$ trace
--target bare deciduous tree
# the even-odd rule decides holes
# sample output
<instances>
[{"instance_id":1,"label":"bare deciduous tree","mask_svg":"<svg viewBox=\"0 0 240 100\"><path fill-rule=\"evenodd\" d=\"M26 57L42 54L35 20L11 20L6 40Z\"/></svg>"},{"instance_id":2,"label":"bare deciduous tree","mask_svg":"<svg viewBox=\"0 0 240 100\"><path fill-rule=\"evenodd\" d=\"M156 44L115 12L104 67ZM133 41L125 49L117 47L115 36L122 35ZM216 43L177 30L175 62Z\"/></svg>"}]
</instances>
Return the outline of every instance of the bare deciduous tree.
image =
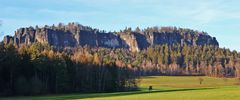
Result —
<instances>
[{"instance_id":1,"label":"bare deciduous tree","mask_svg":"<svg viewBox=\"0 0 240 100\"><path fill-rule=\"evenodd\" d=\"M202 78L197 79L199 80L199 84L203 84L201 83L205 80Z\"/></svg>"}]
</instances>

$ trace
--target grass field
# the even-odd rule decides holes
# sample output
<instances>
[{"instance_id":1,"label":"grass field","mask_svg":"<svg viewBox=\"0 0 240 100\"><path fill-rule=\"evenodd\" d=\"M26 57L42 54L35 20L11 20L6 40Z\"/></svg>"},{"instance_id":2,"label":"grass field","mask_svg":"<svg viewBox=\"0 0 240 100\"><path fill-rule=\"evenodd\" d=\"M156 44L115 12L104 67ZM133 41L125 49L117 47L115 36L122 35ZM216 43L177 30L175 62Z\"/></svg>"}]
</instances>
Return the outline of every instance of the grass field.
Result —
<instances>
[{"instance_id":1,"label":"grass field","mask_svg":"<svg viewBox=\"0 0 240 100\"><path fill-rule=\"evenodd\" d=\"M229 79L223 78L200 77L192 76L155 76L151 77L142 77L139 86L141 91L129 92L104 93L79 94L56 95L46 96L38 96L20 97L16 97L0 98L0 99L9 100L52 100L59 99L57 100L66 99L76 99L97 100L240 100L240 84L239 86L240 81L238 79L232 78L227 78ZM153 90L149 93L148 88L149 86L153 86ZM202 78L203 80L202 84L199 83L199 78Z\"/></svg>"}]
</instances>

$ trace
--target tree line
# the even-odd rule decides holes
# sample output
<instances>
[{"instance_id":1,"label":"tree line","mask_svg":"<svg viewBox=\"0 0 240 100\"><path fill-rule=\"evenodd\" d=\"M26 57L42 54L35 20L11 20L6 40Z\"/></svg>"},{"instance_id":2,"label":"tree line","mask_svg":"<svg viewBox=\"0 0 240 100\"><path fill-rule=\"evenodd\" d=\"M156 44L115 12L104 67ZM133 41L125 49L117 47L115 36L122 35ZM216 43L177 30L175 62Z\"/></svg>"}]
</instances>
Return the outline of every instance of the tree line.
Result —
<instances>
[{"instance_id":1,"label":"tree line","mask_svg":"<svg viewBox=\"0 0 240 100\"><path fill-rule=\"evenodd\" d=\"M217 77L240 77L240 54L236 51L231 51L228 49L223 48L219 48L218 46L209 45L199 46L192 46L186 45L182 46L178 45L160 45L162 46L157 46L148 48L147 50L143 51L142 55L138 58L141 59L137 62L144 62L135 64L138 65L136 66L143 65L141 69L143 71L140 71L142 75L156 74L161 75L203 75ZM140 58L143 57L144 55L144 58Z\"/></svg>"},{"instance_id":2,"label":"tree line","mask_svg":"<svg viewBox=\"0 0 240 100\"><path fill-rule=\"evenodd\" d=\"M82 49L76 49L76 52L69 53L59 52L53 51L50 46L45 44L35 43L30 46L22 46L17 49L11 44L7 45L3 45L1 42L0 49L0 95L32 95L47 94L64 93L81 92L103 92L122 91L137 90L137 77L133 74L133 70L125 66L118 66L113 62L109 60L104 60L99 57L100 55L96 52L88 52L86 48Z\"/></svg>"}]
</instances>

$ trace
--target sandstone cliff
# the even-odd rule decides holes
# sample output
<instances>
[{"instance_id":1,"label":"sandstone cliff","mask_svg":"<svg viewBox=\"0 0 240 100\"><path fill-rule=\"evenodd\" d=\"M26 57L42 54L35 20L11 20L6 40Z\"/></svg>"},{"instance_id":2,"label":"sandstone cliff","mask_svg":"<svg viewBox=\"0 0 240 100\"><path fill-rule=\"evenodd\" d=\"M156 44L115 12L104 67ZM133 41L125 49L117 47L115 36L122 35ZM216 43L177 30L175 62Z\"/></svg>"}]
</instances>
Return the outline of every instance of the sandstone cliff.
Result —
<instances>
[{"instance_id":1,"label":"sandstone cliff","mask_svg":"<svg viewBox=\"0 0 240 100\"><path fill-rule=\"evenodd\" d=\"M106 32L95 29L75 23L69 23L67 26L61 23L56 26L55 25L49 26L45 26L40 28L37 26L35 27L21 28L16 31L14 36L4 36L4 44L8 44L12 42L16 47L20 47L22 45L30 45L35 42L44 43L48 44L56 48L60 48L61 49L66 47L75 48L73 47L83 46L87 45L91 47L117 48L125 48L135 52L145 49L150 46L161 45L165 44L172 45L196 45L200 46L207 45L212 45L217 46L219 45L215 37L212 37L207 34L208 33L195 31L189 29L175 28L176 27L149 28L142 30L134 31L130 30L126 30L119 32L110 32L106 33Z\"/></svg>"}]
</instances>

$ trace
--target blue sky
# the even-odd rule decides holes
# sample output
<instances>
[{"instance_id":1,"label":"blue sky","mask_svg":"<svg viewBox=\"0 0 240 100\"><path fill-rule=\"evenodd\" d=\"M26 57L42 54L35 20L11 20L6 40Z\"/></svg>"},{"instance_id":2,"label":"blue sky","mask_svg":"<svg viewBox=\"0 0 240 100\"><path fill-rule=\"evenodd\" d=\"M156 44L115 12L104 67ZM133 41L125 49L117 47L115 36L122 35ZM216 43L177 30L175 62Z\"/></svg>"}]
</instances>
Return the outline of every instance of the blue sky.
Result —
<instances>
[{"instance_id":1,"label":"blue sky","mask_svg":"<svg viewBox=\"0 0 240 100\"><path fill-rule=\"evenodd\" d=\"M71 22L78 22L81 24L109 31L124 29L126 26L135 28L137 26L144 28L150 26L173 26L186 28L190 28L195 30L204 31L208 32L210 35L216 37L220 43L220 47L224 47L240 51L240 1L238 0L0 0L0 20L2 21L2 25L0 28L0 39L1 41L4 35L13 35L15 30L18 28L39 25L43 25L47 24L49 25L56 24L60 22L66 23Z\"/></svg>"}]
</instances>

